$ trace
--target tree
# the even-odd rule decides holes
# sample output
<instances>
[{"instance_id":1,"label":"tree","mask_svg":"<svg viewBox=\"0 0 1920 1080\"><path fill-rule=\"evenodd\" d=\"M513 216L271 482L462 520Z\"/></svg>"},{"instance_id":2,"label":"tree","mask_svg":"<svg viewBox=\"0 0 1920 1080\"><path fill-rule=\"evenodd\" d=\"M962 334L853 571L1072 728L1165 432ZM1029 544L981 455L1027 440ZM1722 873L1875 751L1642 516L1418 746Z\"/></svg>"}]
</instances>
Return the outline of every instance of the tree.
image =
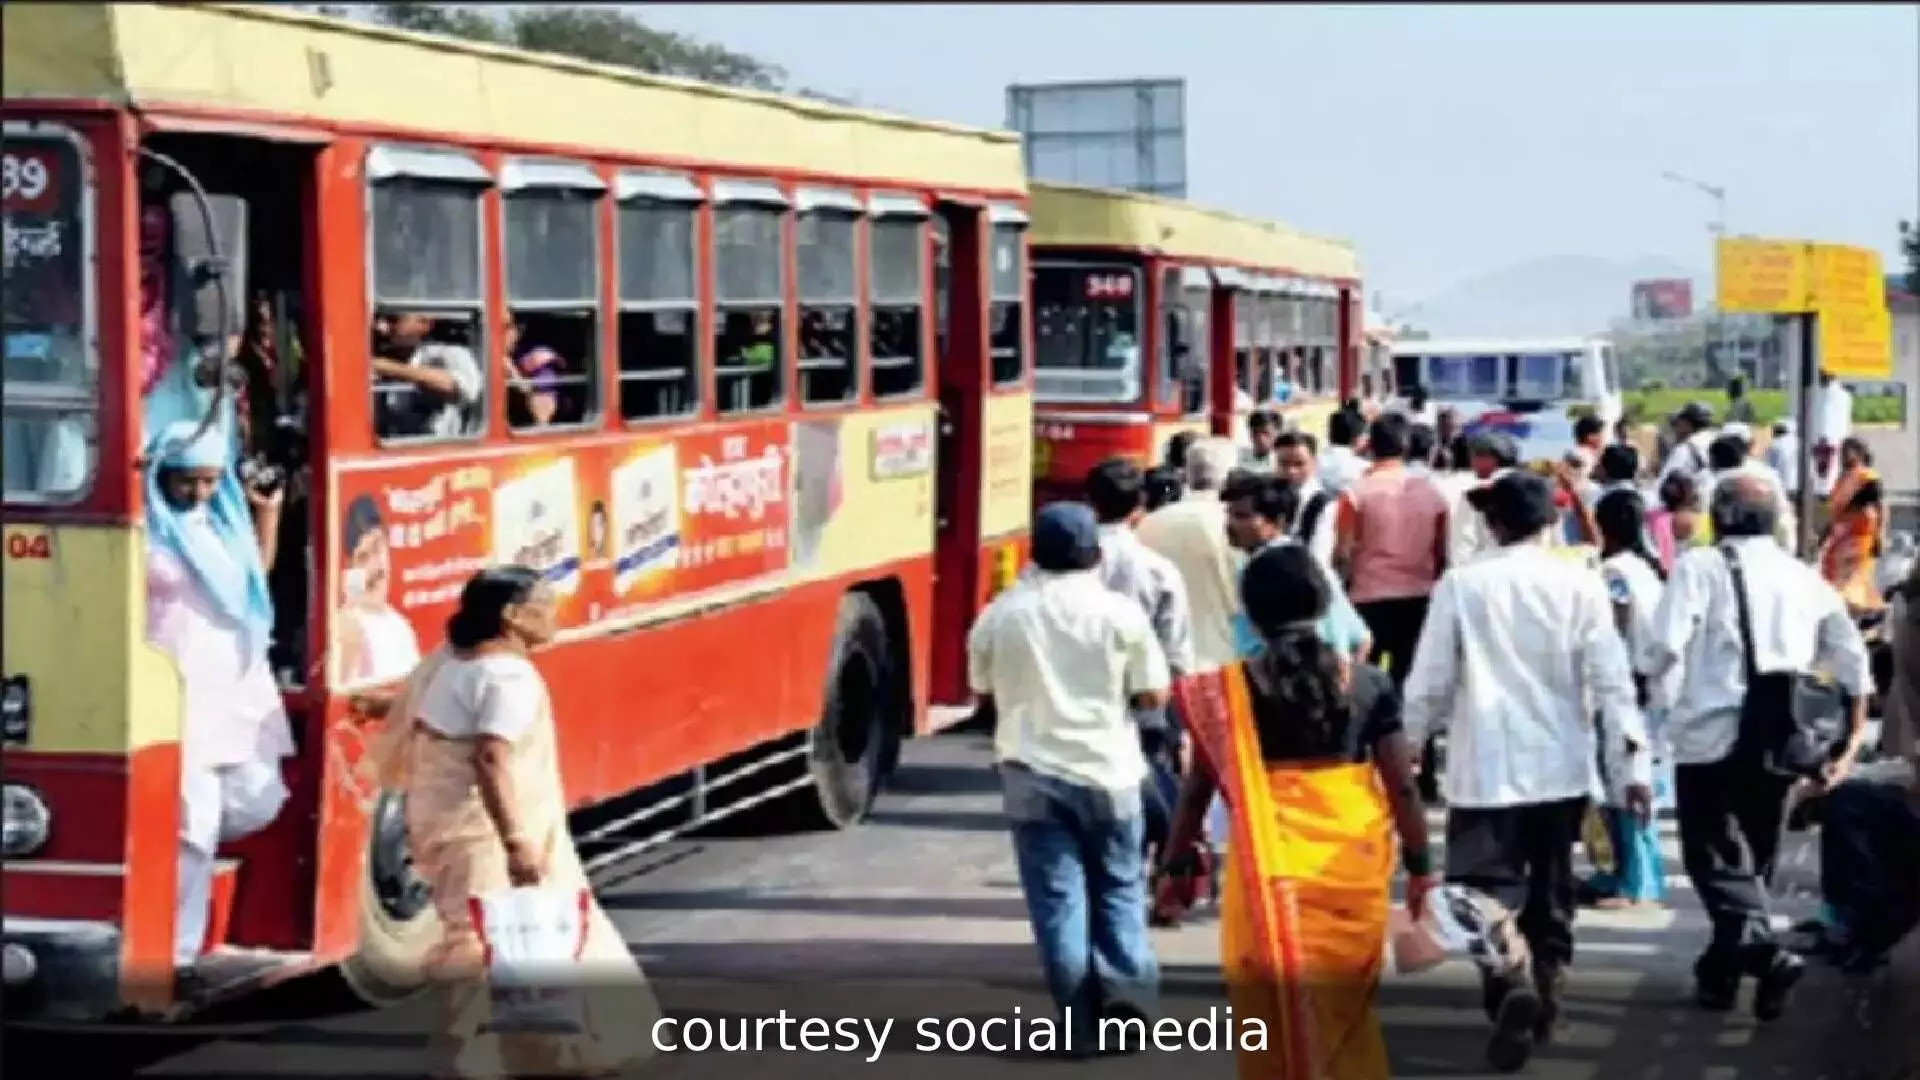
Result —
<instances>
[{"instance_id":1,"label":"tree","mask_svg":"<svg viewBox=\"0 0 1920 1080\"><path fill-rule=\"evenodd\" d=\"M1899 223L1901 249L1907 263L1905 279L1907 291L1920 296L1920 222L1903 221Z\"/></svg>"},{"instance_id":2,"label":"tree","mask_svg":"<svg viewBox=\"0 0 1920 1080\"><path fill-rule=\"evenodd\" d=\"M503 8L434 3L386 3L372 6L372 19L387 26L569 56L586 61L632 68L649 73L687 78L758 90L777 91L785 86L787 75L779 66L724 47L670 31L656 30L618 8L550 5Z\"/></svg>"}]
</instances>

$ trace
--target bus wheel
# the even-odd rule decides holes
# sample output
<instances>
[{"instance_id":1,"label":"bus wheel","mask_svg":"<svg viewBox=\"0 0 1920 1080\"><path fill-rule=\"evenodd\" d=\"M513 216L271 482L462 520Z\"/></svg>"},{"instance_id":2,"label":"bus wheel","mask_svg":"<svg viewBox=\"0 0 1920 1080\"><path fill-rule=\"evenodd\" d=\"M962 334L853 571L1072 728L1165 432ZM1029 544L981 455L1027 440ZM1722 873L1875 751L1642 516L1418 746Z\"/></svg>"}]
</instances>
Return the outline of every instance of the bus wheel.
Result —
<instances>
[{"instance_id":1,"label":"bus wheel","mask_svg":"<svg viewBox=\"0 0 1920 1080\"><path fill-rule=\"evenodd\" d=\"M359 889L358 909L359 941L356 951L340 964L341 973L354 994L370 1005L379 1006L404 1000L421 990L425 985L424 960L428 950L438 942L441 930L428 885L414 870L405 831L404 797L396 792L382 792L371 816L367 852Z\"/></svg>"},{"instance_id":2,"label":"bus wheel","mask_svg":"<svg viewBox=\"0 0 1920 1080\"><path fill-rule=\"evenodd\" d=\"M881 786L899 734L892 657L885 621L878 606L867 595L852 593L842 598L822 716L809 737L808 767L813 780L809 814L820 827L848 829L865 818Z\"/></svg>"}]
</instances>

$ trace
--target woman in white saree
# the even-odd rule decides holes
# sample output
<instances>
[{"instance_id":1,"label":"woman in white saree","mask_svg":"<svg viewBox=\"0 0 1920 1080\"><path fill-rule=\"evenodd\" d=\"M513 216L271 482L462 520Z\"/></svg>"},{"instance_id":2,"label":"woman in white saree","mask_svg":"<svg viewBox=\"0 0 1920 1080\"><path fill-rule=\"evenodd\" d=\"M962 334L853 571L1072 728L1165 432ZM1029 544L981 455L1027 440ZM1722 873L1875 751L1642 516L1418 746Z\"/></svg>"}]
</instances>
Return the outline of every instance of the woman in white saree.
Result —
<instances>
[{"instance_id":1,"label":"woman in white saree","mask_svg":"<svg viewBox=\"0 0 1920 1080\"><path fill-rule=\"evenodd\" d=\"M427 959L429 978L446 994L446 1022L435 1041L436 1075L461 1077L602 1076L629 1071L653 1053L648 1035L661 1012L638 965L598 903L590 904L590 923L579 973L587 1020L584 1031L562 1035L491 1032L483 944L469 914L469 898L514 886L545 885L571 891L589 887L567 829L567 812L558 765L555 725L547 687L528 656L554 634L554 597L537 570L509 565L480 571L466 585L443 646L422 661L388 711L387 735L377 755L383 787L405 793L407 831L416 869L430 885L444 934Z\"/></svg>"}]
</instances>

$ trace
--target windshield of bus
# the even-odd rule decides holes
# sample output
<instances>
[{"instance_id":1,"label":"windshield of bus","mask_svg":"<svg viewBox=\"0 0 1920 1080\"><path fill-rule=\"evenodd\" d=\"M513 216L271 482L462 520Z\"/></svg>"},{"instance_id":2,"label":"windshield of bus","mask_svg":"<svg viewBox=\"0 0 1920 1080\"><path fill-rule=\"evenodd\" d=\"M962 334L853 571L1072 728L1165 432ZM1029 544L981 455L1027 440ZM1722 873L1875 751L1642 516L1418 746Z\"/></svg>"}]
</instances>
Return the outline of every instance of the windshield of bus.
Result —
<instances>
[{"instance_id":1,"label":"windshield of bus","mask_svg":"<svg viewBox=\"0 0 1920 1080\"><path fill-rule=\"evenodd\" d=\"M97 364L92 346L93 298L89 277L92 189L80 138L57 125L8 120L4 137L4 253L5 423L4 484L7 501L68 502L78 498L91 480L93 415Z\"/></svg>"},{"instance_id":2,"label":"windshield of bus","mask_svg":"<svg viewBox=\"0 0 1920 1080\"><path fill-rule=\"evenodd\" d=\"M1137 393L1140 364L1140 311L1142 292L1138 269L1119 264L1051 264L1036 261L1033 277L1036 389L1049 396L1119 398Z\"/></svg>"}]
</instances>

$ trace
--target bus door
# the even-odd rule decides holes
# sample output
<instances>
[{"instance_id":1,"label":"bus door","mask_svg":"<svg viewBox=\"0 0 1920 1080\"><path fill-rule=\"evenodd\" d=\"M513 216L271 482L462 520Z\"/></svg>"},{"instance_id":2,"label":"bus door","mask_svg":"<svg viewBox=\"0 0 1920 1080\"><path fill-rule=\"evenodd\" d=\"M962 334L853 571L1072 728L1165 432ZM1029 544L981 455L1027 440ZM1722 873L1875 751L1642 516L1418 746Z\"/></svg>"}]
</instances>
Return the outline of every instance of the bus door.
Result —
<instances>
[{"instance_id":1,"label":"bus door","mask_svg":"<svg viewBox=\"0 0 1920 1080\"><path fill-rule=\"evenodd\" d=\"M983 389L986 373L985 281L982 257L984 223L981 205L942 200L936 207L931 230L934 253L934 294L939 407L937 445L934 623L930 701L936 704L962 704L968 699L963 641L970 623L977 586L980 508L976 493L982 473Z\"/></svg>"},{"instance_id":2,"label":"bus door","mask_svg":"<svg viewBox=\"0 0 1920 1080\"><path fill-rule=\"evenodd\" d=\"M266 137L200 129L163 119L152 122L141 144L141 202L173 207L172 254L195 293L177 306L202 339L201 354L218 357L214 343L224 338L228 353L218 414L233 427L241 483L280 498L280 517L273 561L265 567L275 620L267 658L282 692L295 750L282 769L289 795L270 826L221 847L208 947L227 944L295 952L312 948L314 819L321 776L317 664L321 654L310 632L316 613L317 523L325 520L313 478L320 449L309 403L324 402L318 321L321 164L328 144L324 139L276 130ZM149 438L177 412L194 413L213 406L213 394L198 388L193 402L167 399L164 385L147 394L145 422ZM221 381L211 366L192 375L203 386Z\"/></svg>"}]
</instances>

